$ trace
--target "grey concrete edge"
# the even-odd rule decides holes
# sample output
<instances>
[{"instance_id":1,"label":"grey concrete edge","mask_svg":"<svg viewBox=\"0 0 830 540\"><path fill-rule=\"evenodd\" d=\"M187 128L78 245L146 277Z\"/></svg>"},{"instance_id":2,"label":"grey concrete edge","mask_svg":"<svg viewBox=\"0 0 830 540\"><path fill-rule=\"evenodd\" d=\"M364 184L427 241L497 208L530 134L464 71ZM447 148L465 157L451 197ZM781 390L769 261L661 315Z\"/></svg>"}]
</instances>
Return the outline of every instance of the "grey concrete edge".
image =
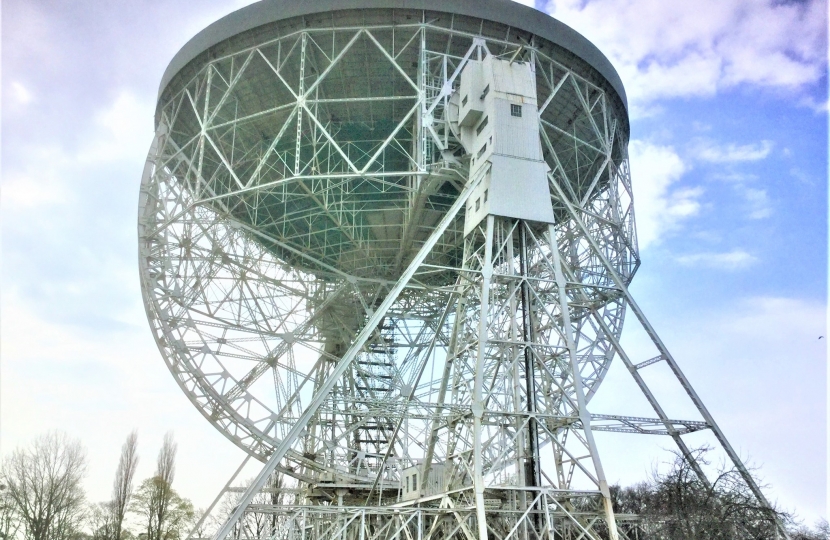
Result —
<instances>
[{"instance_id":1,"label":"grey concrete edge","mask_svg":"<svg viewBox=\"0 0 830 540\"><path fill-rule=\"evenodd\" d=\"M571 52L589 64L603 76L617 93L627 110L628 104L624 86L615 68L600 50L588 40L568 26L542 12L509 0L267 0L263 0L233 12L208 26L187 42L174 57L164 72L159 90L159 97L176 74L200 54L211 47L242 32L283 19L338 10L357 9L417 9L456 14L497 21L539 36Z\"/></svg>"}]
</instances>

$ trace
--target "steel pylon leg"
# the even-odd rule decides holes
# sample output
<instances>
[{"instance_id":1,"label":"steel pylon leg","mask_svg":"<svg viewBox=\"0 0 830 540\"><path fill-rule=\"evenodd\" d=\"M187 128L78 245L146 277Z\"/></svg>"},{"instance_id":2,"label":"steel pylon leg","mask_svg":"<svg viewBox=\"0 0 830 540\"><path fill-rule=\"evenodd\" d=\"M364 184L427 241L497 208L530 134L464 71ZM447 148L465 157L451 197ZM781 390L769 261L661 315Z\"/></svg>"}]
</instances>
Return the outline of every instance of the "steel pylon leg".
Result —
<instances>
[{"instance_id":1,"label":"steel pylon leg","mask_svg":"<svg viewBox=\"0 0 830 540\"><path fill-rule=\"evenodd\" d=\"M562 262L556 239L556 232L552 224L550 225L548 231L555 276L558 288L560 307L563 319L562 324L566 338L575 390L579 409L579 415L591 455L592 460L599 484L599 488L602 494L605 517L609 531L610 540L618 540L618 536L608 483L601 463L591 427L591 418L587 408L587 403L580 374L573 334L573 330Z\"/></svg>"},{"instance_id":2,"label":"steel pylon leg","mask_svg":"<svg viewBox=\"0 0 830 540\"><path fill-rule=\"evenodd\" d=\"M436 440L447 436L446 455L455 461L452 479L445 488L448 498L467 505L475 513L477 538L537 538L574 531L583 538L599 539L599 523L605 523L613 539L618 537L608 486L593 438L581 371L586 368L578 350L575 323L570 317L563 270L552 250L548 225L490 215L466 239L457 314L441 387L441 404L446 398L458 419L433 428L427 448L434 448ZM579 481L574 480L573 470L552 480L543 470L553 446L561 449L556 466L577 467ZM471 484L465 484L464 473L469 469ZM577 388L584 392L577 398Z\"/></svg>"},{"instance_id":3,"label":"steel pylon leg","mask_svg":"<svg viewBox=\"0 0 830 540\"><path fill-rule=\"evenodd\" d=\"M480 540L487 540L488 536L484 496L484 486L482 456L482 418L485 406L483 392L484 362L488 333L489 293L493 268L493 241L494 215L487 216L484 262L482 272L480 314L477 357L476 364L473 403L472 401L474 449L474 477L475 501L478 529Z\"/></svg>"},{"instance_id":4,"label":"steel pylon leg","mask_svg":"<svg viewBox=\"0 0 830 540\"><path fill-rule=\"evenodd\" d=\"M713 433L734 466L760 504L768 509L775 520L778 531L786 538L790 538L788 533L758 485L690 383L672 355L632 296L625 282L608 259L586 226L573 203L556 180L552 178L549 184L554 188L554 196L564 205L572 219L590 246L592 252L598 258L618 289L622 293L637 319L682 387ZM709 482L696 460L679 436L673 433L673 437L687 461L705 483ZM665 422L665 414L652 394L648 391L641 377L635 375L635 379L658 414ZM630 360L624 362L633 376L636 370ZM611 339L616 349L622 351L616 339Z\"/></svg>"}]
</instances>

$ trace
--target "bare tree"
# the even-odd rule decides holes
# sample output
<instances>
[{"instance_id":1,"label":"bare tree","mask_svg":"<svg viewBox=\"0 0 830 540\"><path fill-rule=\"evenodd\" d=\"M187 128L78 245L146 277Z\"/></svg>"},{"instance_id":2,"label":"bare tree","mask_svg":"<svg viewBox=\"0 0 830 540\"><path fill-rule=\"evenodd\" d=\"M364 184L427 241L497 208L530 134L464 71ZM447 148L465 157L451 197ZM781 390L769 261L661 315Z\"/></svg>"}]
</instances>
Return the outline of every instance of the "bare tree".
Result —
<instances>
[{"instance_id":1,"label":"bare tree","mask_svg":"<svg viewBox=\"0 0 830 540\"><path fill-rule=\"evenodd\" d=\"M248 511L237 522L229 537L235 539L271 537L281 524L278 515L272 512L266 512ZM282 473L278 471L272 474L261 491L255 494L251 502L251 506L280 506L286 504L293 504L297 502L291 494L291 489ZM238 505L242 496L242 492L228 492L222 502L215 524L215 531L226 520ZM249 479L246 483L246 487L252 483L254 479ZM196 533L192 536L196 539Z\"/></svg>"},{"instance_id":2,"label":"bare tree","mask_svg":"<svg viewBox=\"0 0 830 540\"><path fill-rule=\"evenodd\" d=\"M611 489L616 511L625 514L635 514L640 516L637 536L642 539L655 540L696 540L704 538L708 540L770 540L778 538L777 521L788 522L788 514L767 507L760 503L736 469L721 466L711 482L703 482L688 462L682 455L677 454L667 473L654 472L650 480L632 487ZM698 463L709 464L705 457L711 448L703 447L692 450ZM760 485L760 478L755 481Z\"/></svg>"},{"instance_id":3,"label":"bare tree","mask_svg":"<svg viewBox=\"0 0 830 540\"><path fill-rule=\"evenodd\" d=\"M156 507L156 522L159 526L159 536L147 538L149 540L162 540L160 532L163 528L163 524L168 516L173 497L172 496L173 491L172 484L175 474L175 459L177 451L177 445L173 439L172 432L167 432L164 437L163 443L158 456L157 461L156 477L160 480L157 484L157 489L159 492L158 503Z\"/></svg>"},{"instance_id":4,"label":"bare tree","mask_svg":"<svg viewBox=\"0 0 830 540\"><path fill-rule=\"evenodd\" d=\"M0 483L0 538L5 539L11 539L15 537L20 527L20 521L17 514L16 506L11 498L9 494L8 487L4 484Z\"/></svg>"},{"instance_id":5,"label":"bare tree","mask_svg":"<svg viewBox=\"0 0 830 540\"><path fill-rule=\"evenodd\" d=\"M32 540L63 540L77 534L84 516L85 498L81 482L86 473L86 453L79 441L70 439L63 433L51 432L35 439L31 447L27 449L17 449L4 461L0 475L0 483L6 486L8 497L22 525L26 538Z\"/></svg>"},{"instance_id":6,"label":"bare tree","mask_svg":"<svg viewBox=\"0 0 830 540\"><path fill-rule=\"evenodd\" d=\"M131 510L138 515L144 524L147 540L178 540L185 537L194 520L194 511L192 503L178 494L175 490L166 485L158 475L142 481L134 495Z\"/></svg>"},{"instance_id":7,"label":"bare tree","mask_svg":"<svg viewBox=\"0 0 830 540\"><path fill-rule=\"evenodd\" d=\"M204 540L212 537L214 533L218 530L222 523L218 516L212 515L208 515L201 523L197 522L192 528L190 538L194 540ZM199 516L203 516L206 512L206 508L200 508L194 512L194 519Z\"/></svg>"},{"instance_id":8,"label":"bare tree","mask_svg":"<svg viewBox=\"0 0 830 540\"><path fill-rule=\"evenodd\" d=\"M132 511L140 516L146 527L147 540L178 540L192 523L194 514L192 503L178 495L172 486L175 473L175 461L177 446L173 439L172 434L167 433L157 459L156 474L142 482L133 497Z\"/></svg>"},{"instance_id":9,"label":"bare tree","mask_svg":"<svg viewBox=\"0 0 830 540\"><path fill-rule=\"evenodd\" d=\"M90 505L87 517L87 522L91 531L92 540L112 540L115 538L114 525L114 514L112 501L102 502Z\"/></svg>"},{"instance_id":10,"label":"bare tree","mask_svg":"<svg viewBox=\"0 0 830 540\"><path fill-rule=\"evenodd\" d=\"M796 526L794 524L794 530L791 531L791 540L830 540L830 524L825 520L820 520L816 525L814 530L802 525Z\"/></svg>"},{"instance_id":11,"label":"bare tree","mask_svg":"<svg viewBox=\"0 0 830 540\"><path fill-rule=\"evenodd\" d=\"M122 446L120 458L113 486L113 496L111 506L112 514L113 536L114 540L121 540L123 523L133 490L133 481L138 461L137 448L137 433L135 430L130 433Z\"/></svg>"},{"instance_id":12,"label":"bare tree","mask_svg":"<svg viewBox=\"0 0 830 540\"><path fill-rule=\"evenodd\" d=\"M166 481L167 483L172 485L175 473L175 460L177 452L177 443L174 441L172 431L165 434L162 447L157 458L157 475Z\"/></svg>"}]
</instances>

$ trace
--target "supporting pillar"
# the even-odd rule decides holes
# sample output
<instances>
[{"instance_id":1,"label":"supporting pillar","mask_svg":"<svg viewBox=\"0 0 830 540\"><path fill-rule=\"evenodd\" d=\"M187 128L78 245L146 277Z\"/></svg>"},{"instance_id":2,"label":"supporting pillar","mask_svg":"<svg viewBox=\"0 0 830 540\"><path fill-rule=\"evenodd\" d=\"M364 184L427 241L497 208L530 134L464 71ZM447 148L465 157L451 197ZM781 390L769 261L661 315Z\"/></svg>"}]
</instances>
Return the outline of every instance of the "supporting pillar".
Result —
<instances>
[{"instance_id":1,"label":"supporting pillar","mask_svg":"<svg viewBox=\"0 0 830 540\"><path fill-rule=\"evenodd\" d=\"M489 215L486 219L485 251L482 272L481 297L479 321L478 344L472 407L473 419L473 462L475 499L476 513L480 540L488 540L486 517L484 502L484 487L481 440L482 430L482 418L485 404L482 393L484 365L489 329L488 321L490 289L493 270L493 251L494 215Z\"/></svg>"},{"instance_id":2,"label":"supporting pillar","mask_svg":"<svg viewBox=\"0 0 830 540\"><path fill-rule=\"evenodd\" d=\"M560 307L562 318L562 325L567 344L574 387L578 405L578 413L583 429L603 499L603 505L610 538L612 540L618 540L617 528L610 496L610 492L595 442L591 425L591 418L588 410L574 342L565 278L562 269L562 263L556 240L556 231L551 224L548 231L556 282L558 287Z\"/></svg>"}]
</instances>

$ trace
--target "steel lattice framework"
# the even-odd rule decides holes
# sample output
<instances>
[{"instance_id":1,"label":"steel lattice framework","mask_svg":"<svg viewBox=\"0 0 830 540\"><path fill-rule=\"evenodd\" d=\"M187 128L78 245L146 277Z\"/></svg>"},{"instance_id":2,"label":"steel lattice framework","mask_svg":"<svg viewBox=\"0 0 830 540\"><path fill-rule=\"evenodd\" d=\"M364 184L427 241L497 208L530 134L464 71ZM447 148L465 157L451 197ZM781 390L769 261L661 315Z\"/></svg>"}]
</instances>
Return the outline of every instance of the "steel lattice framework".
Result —
<instances>
[{"instance_id":1,"label":"steel lattice framework","mask_svg":"<svg viewBox=\"0 0 830 540\"><path fill-rule=\"evenodd\" d=\"M157 130L142 180L139 213L140 269L146 308L155 339L172 374L196 408L232 442L266 465L218 536L225 537L245 511L273 516L265 535L274 538L614 538L637 533L631 516L614 516L593 432L606 431L669 435L705 479L681 435L711 429L761 501L763 496L626 289L639 264L627 154L628 122L623 95L585 59L542 36L494 20L439 10L377 8L319 12L249 26L197 54L163 84L156 116ZM547 224L490 216L464 236L464 203L481 179L469 176L469 159L449 125L451 98L466 62L489 55L532 64L537 82L539 129L556 223ZM656 418L590 414L587 406L616 355L626 366L655 410ZM703 417L695 421L669 419L638 372L660 361L668 364ZM624 314L631 308L656 345L658 356L636 364L619 344ZM276 470L289 480L282 505L249 504Z\"/></svg>"}]
</instances>

